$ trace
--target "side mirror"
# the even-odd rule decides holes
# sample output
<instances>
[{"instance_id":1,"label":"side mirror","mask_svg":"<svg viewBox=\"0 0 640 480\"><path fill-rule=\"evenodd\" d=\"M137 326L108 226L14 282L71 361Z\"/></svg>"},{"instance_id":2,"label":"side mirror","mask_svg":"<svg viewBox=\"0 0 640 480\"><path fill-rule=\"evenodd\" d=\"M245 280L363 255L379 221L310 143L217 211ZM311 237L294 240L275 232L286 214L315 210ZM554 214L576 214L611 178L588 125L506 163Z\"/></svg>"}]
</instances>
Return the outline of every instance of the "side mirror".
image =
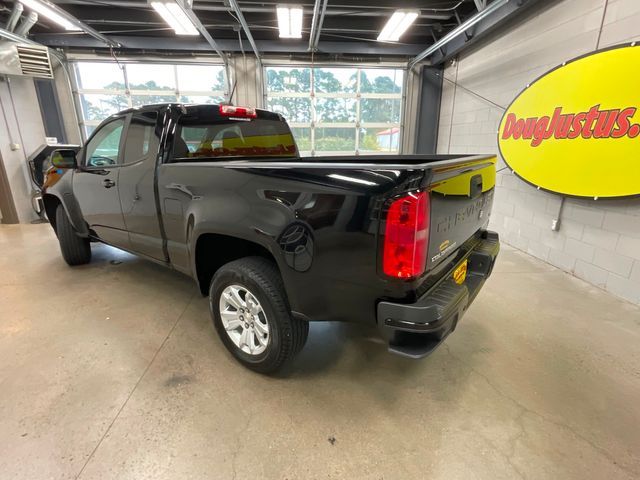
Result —
<instances>
[{"instance_id":1,"label":"side mirror","mask_svg":"<svg viewBox=\"0 0 640 480\"><path fill-rule=\"evenodd\" d=\"M61 150L54 150L51 154L51 165L57 168L68 169L77 167L77 159L75 150L59 149Z\"/></svg>"}]
</instances>

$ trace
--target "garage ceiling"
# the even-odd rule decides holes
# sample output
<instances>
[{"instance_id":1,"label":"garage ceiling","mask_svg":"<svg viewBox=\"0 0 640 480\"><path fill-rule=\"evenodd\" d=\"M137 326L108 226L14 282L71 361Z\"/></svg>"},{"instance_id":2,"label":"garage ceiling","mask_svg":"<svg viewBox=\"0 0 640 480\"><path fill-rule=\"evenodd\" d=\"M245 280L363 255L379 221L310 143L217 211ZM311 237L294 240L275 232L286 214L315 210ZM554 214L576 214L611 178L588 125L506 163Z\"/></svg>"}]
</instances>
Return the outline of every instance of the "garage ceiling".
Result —
<instances>
[{"instance_id":1,"label":"garage ceiling","mask_svg":"<svg viewBox=\"0 0 640 480\"><path fill-rule=\"evenodd\" d=\"M186 51L195 52L215 50L225 52L257 50L261 54L279 53L310 56L309 38L315 10L327 3L315 55L334 58L359 56L364 58L373 56L414 57L485 7L487 0L403 0L401 4L391 0L310 0L291 1L227 0L194 0L192 10L214 41L207 41L203 36L189 37L178 37L151 7L146 0L54 0L56 5L96 31L121 45L120 51L138 52L167 51ZM38 22L30 31L31 38L46 45L74 50L107 48L104 42L82 33L68 32L41 16ZM302 39L279 39L276 6L283 4L300 5L304 10ZM419 10L419 17L398 42L378 42L377 36L391 15L399 8ZM5 24L14 2L2 0L1 22ZM235 2L244 16L249 33L241 25L241 19L233 8ZM510 3L519 5L508 10L516 10L528 0ZM475 33L471 30L466 33L466 42Z\"/></svg>"}]
</instances>

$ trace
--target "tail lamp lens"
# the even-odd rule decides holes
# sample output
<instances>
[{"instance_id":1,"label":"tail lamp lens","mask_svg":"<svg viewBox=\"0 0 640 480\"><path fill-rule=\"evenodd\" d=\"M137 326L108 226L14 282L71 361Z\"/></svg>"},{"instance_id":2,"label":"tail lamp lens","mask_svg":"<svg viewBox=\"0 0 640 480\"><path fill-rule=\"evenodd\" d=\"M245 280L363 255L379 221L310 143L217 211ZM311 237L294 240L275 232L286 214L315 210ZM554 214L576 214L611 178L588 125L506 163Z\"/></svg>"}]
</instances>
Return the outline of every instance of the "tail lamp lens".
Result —
<instances>
[{"instance_id":1,"label":"tail lamp lens","mask_svg":"<svg viewBox=\"0 0 640 480\"><path fill-rule=\"evenodd\" d=\"M397 278L410 278L415 277L423 273L425 269L427 253L429 230L429 197L426 191L405 196L394 201L389 208L386 223L383 252L383 271L386 275Z\"/></svg>"}]
</instances>

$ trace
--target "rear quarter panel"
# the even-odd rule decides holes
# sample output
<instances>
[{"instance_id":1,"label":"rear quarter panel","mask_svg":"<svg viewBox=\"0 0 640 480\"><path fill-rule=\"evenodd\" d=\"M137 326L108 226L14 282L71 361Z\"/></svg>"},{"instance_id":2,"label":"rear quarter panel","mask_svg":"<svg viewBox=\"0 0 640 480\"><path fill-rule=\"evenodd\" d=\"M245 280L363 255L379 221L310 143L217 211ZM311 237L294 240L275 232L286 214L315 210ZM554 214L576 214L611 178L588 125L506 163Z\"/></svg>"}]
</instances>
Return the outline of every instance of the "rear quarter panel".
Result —
<instances>
[{"instance_id":1,"label":"rear quarter panel","mask_svg":"<svg viewBox=\"0 0 640 480\"><path fill-rule=\"evenodd\" d=\"M158 170L158 185L169 254L175 268L195 277L195 247L198 237L205 233L224 234L259 243L273 254L284 279L292 309L316 320L350 320L371 321L375 312L373 298L389 287L397 288L377 274L377 240L382 202L391 192L405 188L407 184L421 184L426 181L424 171L371 172L364 170L341 170L337 179L335 169L308 169L226 168L211 162L164 164ZM184 189L168 188L180 184ZM341 308L327 308L337 305Z\"/></svg>"},{"instance_id":2,"label":"rear quarter panel","mask_svg":"<svg viewBox=\"0 0 640 480\"><path fill-rule=\"evenodd\" d=\"M233 165L233 162L194 162L163 164L158 168L158 188L169 254L175 268L196 277L195 248L198 237L206 233L223 234L258 243L272 253L283 277L292 309L314 320L334 320L370 323L375 321L375 302L382 298L410 302L421 292L421 286L431 284L445 273L449 264L465 253L466 241L487 224L488 212L480 219L477 210L472 221L464 222L460 215L476 202L470 199L469 178L480 175L485 208L489 209L495 171L495 159L485 159L472 162L442 165L432 168L375 169L341 168L276 168ZM412 190L431 189L434 200L431 227L437 233L438 225L453 214L455 226L452 230L457 246L432 265L421 277L409 280L390 279L381 274L380 259L385 212L391 199ZM432 241L441 241L435 233Z\"/></svg>"}]
</instances>

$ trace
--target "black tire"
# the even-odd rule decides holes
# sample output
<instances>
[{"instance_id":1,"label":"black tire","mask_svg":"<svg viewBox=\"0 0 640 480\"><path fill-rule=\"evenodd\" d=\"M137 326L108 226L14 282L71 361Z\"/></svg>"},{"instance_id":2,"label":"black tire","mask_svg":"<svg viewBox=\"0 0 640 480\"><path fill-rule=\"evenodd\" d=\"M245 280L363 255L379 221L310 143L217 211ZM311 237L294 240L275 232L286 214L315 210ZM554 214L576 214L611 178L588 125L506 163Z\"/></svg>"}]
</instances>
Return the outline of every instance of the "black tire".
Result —
<instances>
[{"instance_id":1,"label":"black tire","mask_svg":"<svg viewBox=\"0 0 640 480\"><path fill-rule=\"evenodd\" d=\"M73 266L89 263L91 259L91 254L90 239L79 237L76 233L68 218L63 206L59 205L56 211L56 232L59 242L62 255L68 265Z\"/></svg>"},{"instance_id":2,"label":"black tire","mask_svg":"<svg viewBox=\"0 0 640 480\"><path fill-rule=\"evenodd\" d=\"M246 367L260 373L274 373L301 350L306 342L309 328L308 322L291 315L282 279L274 263L262 257L247 257L229 263L220 268L211 281L209 292L209 305L214 324L220 338L225 346L236 359ZM228 335L221 318L219 304L224 289L231 285L240 285L247 288L258 300L266 316L269 327L269 336L266 348L260 355L250 355L239 348Z\"/></svg>"}]
</instances>

